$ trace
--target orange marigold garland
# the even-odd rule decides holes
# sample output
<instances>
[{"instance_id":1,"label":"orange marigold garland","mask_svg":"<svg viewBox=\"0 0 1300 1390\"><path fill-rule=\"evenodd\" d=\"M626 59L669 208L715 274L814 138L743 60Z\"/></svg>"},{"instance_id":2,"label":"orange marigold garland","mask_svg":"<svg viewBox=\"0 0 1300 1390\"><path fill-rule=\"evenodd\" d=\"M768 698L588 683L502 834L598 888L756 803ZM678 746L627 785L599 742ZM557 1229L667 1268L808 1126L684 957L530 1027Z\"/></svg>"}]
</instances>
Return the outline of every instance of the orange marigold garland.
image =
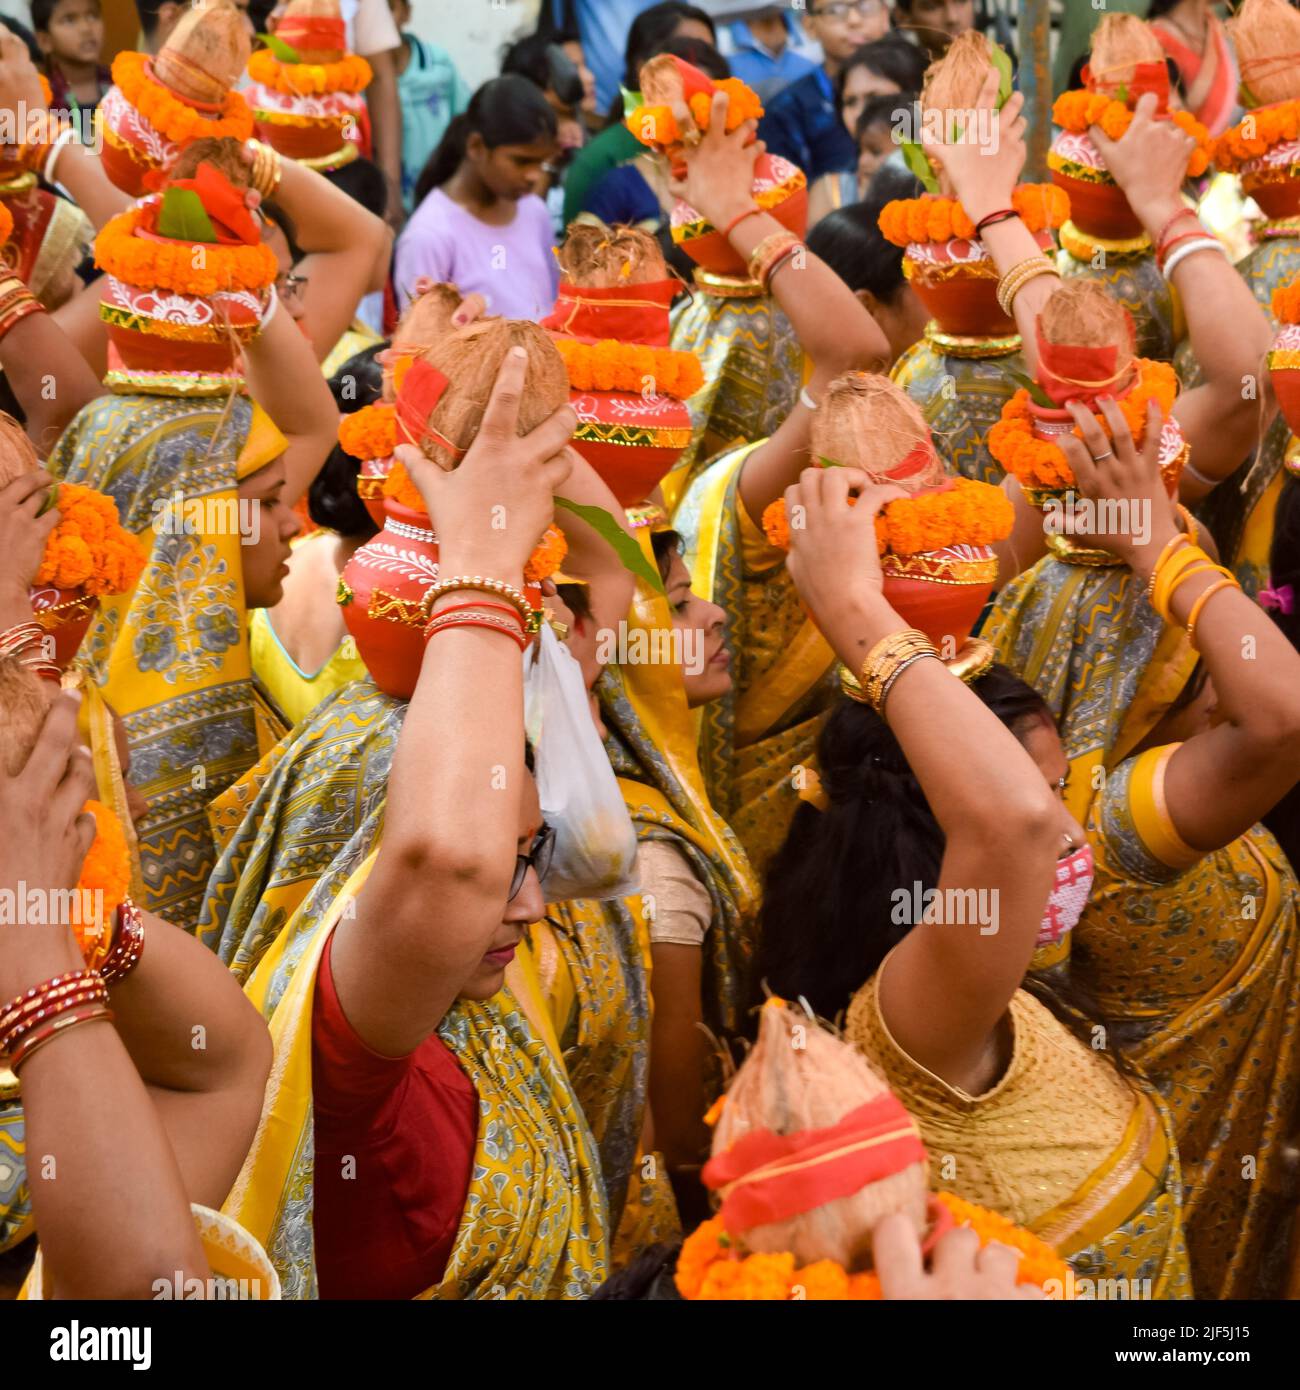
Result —
<instances>
[{"instance_id":1,"label":"orange marigold garland","mask_svg":"<svg viewBox=\"0 0 1300 1390\"><path fill-rule=\"evenodd\" d=\"M1126 134L1134 114L1125 103L1104 93L1096 93L1085 90L1072 90L1063 93L1057 98L1053 108L1053 119L1056 125L1071 133L1086 133L1091 126L1098 126L1108 138L1118 141ZM1190 157L1186 172L1189 177L1196 177L1205 172L1215 151L1215 144L1206 127L1187 111L1172 111L1169 118L1197 143Z\"/></svg>"},{"instance_id":2,"label":"orange marigold garland","mask_svg":"<svg viewBox=\"0 0 1300 1390\"><path fill-rule=\"evenodd\" d=\"M835 1261L823 1260L798 1269L793 1253L739 1255L726 1233L721 1216L716 1216L703 1224L685 1240L676 1266L675 1283L683 1298L692 1301L875 1301L883 1298L879 1278L874 1272L850 1274ZM944 1191L935 1195L950 1210L957 1223L974 1229L982 1246L996 1241L1022 1252L1016 1282L1044 1287L1054 1284L1064 1292L1068 1277L1068 1265L1048 1243L1002 1216Z\"/></svg>"},{"instance_id":3,"label":"orange marigold garland","mask_svg":"<svg viewBox=\"0 0 1300 1390\"><path fill-rule=\"evenodd\" d=\"M575 339L559 337L554 340L567 368L571 386L578 391L616 391L639 394L650 384L655 393L686 400L703 387L703 372L698 358L694 353L607 340L588 345Z\"/></svg>"},{"instance_id":4,"label":"orange marigold garland","mask_svg":"<svg viewBox=\"0 0 1300 1390\"><path fill-rule=\"evenodd\" d=\"M1289 324L1300 323L1300 279L1288 285L1280 286L1274 290L1271 302L1273 316L1281 323Z\"/></svg>"},{"instance_id":5,"label":"orange marigold garland","mask_svg":"<svg viewBox=\"0 0 1300 1390\"><path fill-rule=\"evenodd\" d=\"M202 137L247 140L253 134L254 120L252 110L239 92L231 90L224 98L220 115L215 119L190 106L149 73L150 55L132 51L122 51L113 58L111 72L113 81L130 104L167 140L183 145Z\"/></svg>"},{"instance_id":6,"label":"orange marigold garland","mask_svg":"<svg viewBox=\"0 0 1300 1390\"><path fill-rule=\"evenodd\" d=\"M341 60L322 64L282 62L270 49L260 49L252 53L247 64L248 75L257 83L285 94L302 96L343 92L360 93L370 84L373 74L369 63L357 54L346 54Z\"/></svg>"},{"instance_id":7,"label":"orange marigold garland","mask_svg":"<svg viewBox=\"0 0 1300 1390\"><path fill-rule=\"evenodd\" d=\"M682 143L682 133L671 108L665 105L641 105L625 118L626 128L643 143L662 151ZM729 101L725 130L732 131L748 120L761 118L765 113L757 93L740 79L726 78L713 82L716 89L727 94ZM699 92L689 98L687 104L695 124L701 132L709 130L712 112L712 99L707 93Z\"/></svg>"},{"instance_id":8,"label":"orange marigold garland","mask_svg":"<svg viewBox=\"0 0 1300 1390\"><path fill-rule=\"evenodd\" d=\"M79 484L60 483L55 502L61 518L47 540L42 562L35 575L35 583L69 590L78 589L91 596L117 595L133 588L147 560L139 541L121 525L115 501L106 495Z\"/></svg>"},{"instance_id":9,"label":"orange marigold garland","mask_svg":"<svg viewBox=\"0 0 1300 1390\"><path fill-rule=\"evenodd\" d=\"M14 228L14 219L8 208L4 203L0 201L0 248L8 244L13 234Z\"/></svg>"},{"instance_id":10,"label":"orange marigold garland","mask_svg":"<svg viewBox=\"0 0 1300 1390\"><path fill-rule=\"evenodd\" d=\"M881 233L893 244L905 247L911 243L944 242L954 238L973 239L976 226L956 200L935 195L927 195L919 198L892 201L884 206L878 220ZM1025 184L1017 186L1012 195L1012 205L1031 233L1058 228L1068 219L1070 211L1068 195L1054 184Z\"/></svg>"},{"instance_id":11,"label":"orange marigold garland","mask_svg":"<svg viewBox=\"0 0 1300 1390\"><path fill-rule=\"evenodd\" d=\"M1292 99L1249 112L1243 120L1221 134L1214 145L1213 157L1217 167L1228 172L1237 172L1246 162L1260 157L1276 144L1300 139L1300 100Z\"/></svg>"},{"instance_id":12,"label":"orange marigold garland","mask_svg":"<svg viewBox=\"0 0 1300 1390\"><path fill-rule=\"evenodd\" d=\"M398 442L395 408L392 404L375 403L341 418L338 433L340 446L349 456L363 461L386 458L392 455Z\"/></svg>"},{"instance_id":13,"label":"orange marigold garland","mask_svg":"<svg viewBox=\"0 0 1300 1390\"><path fill-rule=\"evenodd\" d=\"M136 205L111 219L100 231L94 243L96 265L119 280L143 288L167 289L194 296L209 296L217 292L242 289L257 292L273 284L278 274L278 264L271 248L263 243L255 246L210 244L168 239L146 239L135 234L142 223L145 209Z\"/></svg>"},{"instance_id":14,"label":"orange marigold garland","mask_svg":"<svg viewBox=\"0 0 1300 1390\"><path fill-rule=\"evenodd\" d=\"M991 456L1023 486L1042 488L1068 488L1075 483L1073 472L1058 444L1034 437L1029 392L1022 388L1004 405L1000 421L990 429L987 442ZM1117 403L1137 443L1141 443L1145 435L1147 402L1155 400L1166 418L1169 414L1177 394L1178 384L1174 369L1170 364L1144 359L1135 359L1139 370L1137 382ZM1095 415L1097 422L1110 438L1109 428L1103 415Z\"/></svg>"},{"instance_id":15,"label":"orange marigold garland","mask_svg":"<svg viewBox=\"0 0 1300 1390\"><path fill-rule=\"evenodd\" d=\"M1009 536L1014 522L1014 507L1001 489L975 480L956 477L946 489L888 502L875 519L879 553L903 557L934 551L956 544L991 545ZM788 551L790 540L784 498L779 498L764 511L762 525L770 545Z\"/></svg>"},{"instance_id":16,"label":"orange marigold garland","mask_svg":"<svg viewBox=\"0 0 1300 1390\"><path fill-rule=\"evenodd\" d=\"M98 801L90 800L84 804L83 811L93 813L96 827L95 837L82 865L77 886L78 892L102 894L97 903L102 910L97 921L74 923L73 930L88 966L98 965L107 953L115 913L129 895L131 872L129 852L123 827L113 811Z\"/></svg>"}]
</instances>

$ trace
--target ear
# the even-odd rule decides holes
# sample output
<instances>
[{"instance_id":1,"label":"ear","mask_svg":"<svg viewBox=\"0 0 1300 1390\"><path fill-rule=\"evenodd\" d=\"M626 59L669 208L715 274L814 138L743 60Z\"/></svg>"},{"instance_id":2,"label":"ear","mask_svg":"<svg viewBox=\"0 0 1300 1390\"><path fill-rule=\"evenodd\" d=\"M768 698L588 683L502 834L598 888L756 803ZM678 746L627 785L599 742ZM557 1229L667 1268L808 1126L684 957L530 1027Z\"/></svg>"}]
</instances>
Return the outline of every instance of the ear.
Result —
<instances>
[{"instance_id":1,"label":"ear","mask_svg":"<svg viewBox=\"0 0 1300 1390\"><path fill-rule=\"evenodd\" d=\"M488 150L482 135L480 132L475 131L468 137L466 145L466 156L476 162L482 162L488 155Z\"/></svg>"},{"instance_id":2,"label":"ear","mask_svg":"<svg viewBox=\"0 0 1300 1390\"><path fill-rule=\"evenodd\" d=\"M864 288L854 292L857 299L878 322L881 308L881 303L870 290Z\"/></svg>"}]
</instances>

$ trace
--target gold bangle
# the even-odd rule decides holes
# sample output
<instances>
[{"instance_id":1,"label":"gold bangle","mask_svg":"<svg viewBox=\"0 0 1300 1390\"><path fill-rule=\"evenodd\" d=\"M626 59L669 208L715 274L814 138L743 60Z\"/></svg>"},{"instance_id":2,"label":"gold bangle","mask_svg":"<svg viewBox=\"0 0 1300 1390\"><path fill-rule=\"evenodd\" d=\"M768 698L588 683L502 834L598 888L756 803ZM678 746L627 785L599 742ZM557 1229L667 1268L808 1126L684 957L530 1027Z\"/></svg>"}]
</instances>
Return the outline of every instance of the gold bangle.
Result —
<instances>
[{"instance_id":1,"label":"gold bangle","mask_svg":"<svg viewBox=\"0 0 1300 1390\"><path fill-rule=\"evenodd\" d=\"M781 252L799 245L801 240L792 232L782 229L763 238L754 249L749 259L748 266L749 278L763 286L766 278L767 270L774 264L776 256Z\"/></svg>"},{"instance_id":2,"label":"gold bangle","mask_svg":"<svg viewBox=\"0 0 1300 1390\"><path fill-rule=\"evenodd\" d=\"M933 649L929 651L918 652L899 661L893 668L884 682L879 697L879 706L877 711L883 718L887 700L897 679L906 669L920 661L931 659L938 659L938 652Z\"/></svg>"},{"instance_id":3,"label":"gold bangle","mask_svg":"<svg viewBox=\"0 0 1300 1390\"><path fill-rule=\"evenodd\" d=\"M432 608L438 600L450 593L465 590L475 590L496 595L504 599L515 608L528 631L536 632L540 626L540 611L534 610L524 593L507 582L492 578L459 576L437 581L426 593L422 602L422 606L426 619L433 619Z\"/></svg>"},{"instance_id":4,"label":"gold bangle","mask_svg":"<svg viewBox=\"0 0 1300 1390\"><path fill-rule=\"evenodd\" d=\"M1025 284L1040 275L1046 274L1059 275L1055 266L1044 254L1040 253L1036 256L1027 258L1017 263L999 280L996 293L999 305L1007 317L1012 317L1013 301Z\"/></svg>"},{"instance_id":5,"label":"gold bangle","mask_svg":"<svg viewBox=\"0 0 1300 1390\"><path fill-rule=\"evenodd\" d=\"M863 665L858 683L862 696L850 696L868 704L879 714L883 715L884 697L903 666L920 657L938 654L928 637L917 629L907 629L889 635L876 644L868 655Z\"/></svg>"},{"instance_id":6,"label":"gold bangle","mask_svg":"<svg viewBox=\"0 0 1300 1390\"><path fill-rule=\"evenodd\" d=\"M1164 565L1175 551L1184 546L1192 543L1184 532L1178 532L1166 544L1162 549L1152 569L1146 589L1146 595L1148 602L1152 600L1157 580Z\"/></svg>"},{"instance_id":7,"label":"gold bangle","mask_svg":"<svg viewBox=\"0 0 1300 1390\"><path fill-rule=\"evenodd\" d=\"M1170 588L1177 576L1191 565L1202 563L1212 564L1210 557L1201 548L1189 544L1184 547L1176 548L1157 572L1155 582L1152 588L1152 605L1165 622L1170 622L1168 603Z\"/></svg>"},{"instance_id":8,"label":"gold bangle","mask_svg":"<svg viewBox=\"0 0 1300 1390\"><path fill-rule=\"evenodd\" d=\"M1199 525L1196 519L1185 505L1177 503L1177 512L1187 528L1186 534L1192 545L1199 544Z\"/></svg>"},{"instance_id":9,"label":"gold bangle","mask_svg":"<svg viewBox=\"0 0 1300 1390\"><path fill-rule=\"evenodd\" d=\"M254 163L251 175L253 186L264 200L272 198L277 190L282 174L282 162L278 151L261 141L251 138L246 145L254 154Z\"/></svg>"},{"instance_id":10,"label":"gold bangle","mask_svg":"<svg viewBox=\"0 0 1300 1390\"><path fill-rule=\"evenodd\" d=\"M1240 589L1240 585L1235 576L1231 576L1217 581L1200 594L1194 604L1187 623L1187 632L1190 645L1195 646L1195 626L1201 611L1208 599L1221 590L1228 587Z\"/></svg>"}]
</instances>

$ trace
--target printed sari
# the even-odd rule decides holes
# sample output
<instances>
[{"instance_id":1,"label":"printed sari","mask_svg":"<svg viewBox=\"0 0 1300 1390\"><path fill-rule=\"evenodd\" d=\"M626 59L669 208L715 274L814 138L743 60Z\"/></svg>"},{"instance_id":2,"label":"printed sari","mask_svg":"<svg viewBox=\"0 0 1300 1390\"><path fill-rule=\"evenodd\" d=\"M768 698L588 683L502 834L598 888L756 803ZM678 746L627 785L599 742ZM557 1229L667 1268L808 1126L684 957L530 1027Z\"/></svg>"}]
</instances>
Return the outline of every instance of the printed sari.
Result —
<instances>
[{"instance_id":1,"label":"printed sari","mask_svg":"<svg viewBox=\"0 0 1300 1390\"><path fill-rule=\"evenodd\" d=\"M1182 628L1164 628L1128 569L1083 570L1048 558L1015 580L1000 596L985 634L1009 666L1040 691L1057 715L1071 772L1065 801L1086 827L1098 870L1092 893L1071 940L1069 974L1092 994L1117 1046L1158 1088L1172 1116L1187 1191L1185 1222L1195 1285L1201 1297L1264 1297L1278 1288L1294 1206L1285 1151L1300 1121L1300 931L1295 877L1271 834L1260 825L1208 855L1185 846L1165 808L1163 774L1171 747L1134 752L1185 686L1196 660Z\"/></svg>"},{"instance_id":2,"label":"printed sari","mask_svg":"<svg viewBox=\"0 0 1300 1390\"><path fill-rule=\"evenodd\" d=\"M593 1141L533 1000L520 999L508 974L507 986L488 1002L457 1001L437 1031L471 1081L479 1098L480 1124L472 1174L456 1242L441 1282L418 1295L422 1299L583 1299L606 1279L608 1264L607 1210ZM375 860L373 851L341 882L339 872L326 873L262 955L245 990L268 1021L276 1051L261 1118L250 1152L223 1210L264 1246L281 1280L286 1299L318 1297L313 1236L312 1010L317 970L331 932L364 885Z\"/></svg>"},{"instance_id":3,"label":"printed sari","mask_svg":"<svg viewBox=\"0 0 1300 1390\"><path fill-rule=\"evenodd\" d=\"M78 662L123 722L131 754L130 778L150 805L137 827L143 895L141 906L186 929L195 927L215 855L206 817L207 803L251 768L258 754L238 525L238 483L283 453L286 441L266 415L246 398L205 400L113 395L88 403L64 432L48 463L55 477L99 489L115 499L123 524L145 544L149 560L133 592L103 600L79 651Z\"/></svg>"},{"instance_id":4,"label":"printed sari","mask_svg":"<svg viewBox=\"0 0 1300 1390\"><path fill-rule=\"evenodd\" d=\"M728 619L728 643L732 656L732 691L701 711L699 757L710 799L735 832L759 873L782 843L798 801L793 770L812 763L823 713L831 706L837 691L835 654L806 613L780 553L772 547L740 502L739 483L743 464L761 441L719 456L695 476L679 503L672 522L683 539L684 557L695 592L724 608Z\"/></svg>"}]
</instances>

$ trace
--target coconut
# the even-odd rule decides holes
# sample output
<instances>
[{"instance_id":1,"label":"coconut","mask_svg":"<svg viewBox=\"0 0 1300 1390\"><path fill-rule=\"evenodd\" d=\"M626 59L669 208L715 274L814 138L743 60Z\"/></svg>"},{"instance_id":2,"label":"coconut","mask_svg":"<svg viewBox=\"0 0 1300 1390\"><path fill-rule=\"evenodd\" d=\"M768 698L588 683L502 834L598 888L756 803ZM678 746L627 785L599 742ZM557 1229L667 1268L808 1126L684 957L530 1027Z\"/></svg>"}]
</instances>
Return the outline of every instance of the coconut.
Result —
<instances>
[{"instance_id":1,"label":"coconut","mask_svg":"<svg viewBox=\"0 0 1300 1390\"><path fill-rule=\"evenodd\" d=\"M913 494L933 487L944 481L944 468L931 449L931 460L923 469L896 479L890 475L917 446L931 447L931 433L918 407L907 394L886 377L854 372L836 379L827 390L812 422L812 451L815 456L863 470L879 483L895 483Z\"/></svg>"},{"instance_id":2,"label":"coconut","mask_svg":"<svg viewBox=\"0 0 1300 1390\"><path fill-rule=\"evenodd\" d=\"M238 81L250 57L251 47L246 16L229 0L206 0L185 10L152 65L158 79L183 98L200 103L219 103Z\"/></svg>"},{"instance_id":3,"label":"coconut","mask_svg":"<svg viewBox=\"0 0 1300 1390\"><path fill-rule=\"evenodd\" d=\"M963 111L977 109L980 94L992 64L991 45L983 33L973 30L962 34L952 42L944 56L930 66L925 75L921 101L922 110Z\"/></svg>"},{"instance_id":4,"label":"coconut","mask_svg":"<svg viewBox=\"0 0 1300 1390\"><path fill-rule=\"evenodd\" d=\"M1164 65L1165 53L1158 39L1145 21L1131 14L1110 14L1102 19L1093 36L1089 65L1093 88L1102 92L1112 92L1133 82L1138 65L1153 63Z\"/></svg>"},{"instance_id":5,"label":"coconut","mask_svg":"<svg viewBox=\"0 0 1300 1390\"><path fill-rule=\"evenodd\" d=\"M861 1053L803 1015L773 999L762 1009L757 1043L737 1072L714 1132L712 1152L715 1159L751 1132L765 1131L782 1136L832 1127L854 1110L891 1093ZM920 1235L926 1228L928 1168L923 1159L858 1190L782 1221L755 1227L740 1233L740 1240L749 1252L792 1253L800 1267L828 1258L855 1272L870 1267L871 1232L882 1217L899 1210L907 1215ZM900 1126L911 1119L902 1111Z\"/></svg>"},{"instance_id":6,"label":"coconut","mask_svg":"<svg viewBox=\"0 0 1300 1390\"><path fill-rule=\"evenodd\" d=\"M1038 325L1045 341L1051 345L1094 348L1114 347L1116 351L1116 372L1123 372L1135 358L1133 321L1127 310L1098 282L1082 277L1073 277L1063 282L1046 301L1038 316Z\"/></svg>"},{"instance_id":7,"label":"coconut","mask_svg":"<svg viewBox=\"0 0 1300 1390\"><path fill-rule=\"evenodd\" d=\"M236 189L247 189L251 187L251 168L244 157L241 142L232 138L205 138L195 140L185 147L167 171L166 179L169 183L177 179L193 179L201 163L209 163L225 176Z\"/></svg>"},{"instance_id":8,"label":"coconut","mask_svg":"<svg viewBox=\"0 0 1300 1390\"><path fill-rule=\"evenodd\" d=\"M17 420L5 413L0 412L0 488L24 474L39 470L42 465L30 440Z\"/></svg>"},{"instance_id":9,"label":"coconut","mask_svg":"<svg viewBox=\"0 0 1300 1390\"><path fill-rule=\"evenodd\" d=\"M391 339L391 349L396 353L417 353L438 343L450 329L452 318L463 302L460 290L454 285L446 282L432 284L408 305Z\"/></svg>"},{"instance_id":10,"label":"coconut","mask_svg":"<svg viewBox=\"0 0 1300 1390\"><path fill-rule=\"evenodd\" d=\"M657 238L642 229L631 227L609 227L601 222L574 222L569 228L564 245L557 255L560 268L570 283L581 288L603 288L663 281L670 276Z\"/></svg>"},{"instance_id":11,"label":"coconut","mask_svg":"<svg viewBox=\"0 0 1300 1390\"><path fill-rule=\"evenodd\" d=\"M272 32L292 46L303 63L323 64L340 61L345 55L344 49L311 48L300 36L305 33L305 26L314 20L341 21L341 10L338 0L289 0L280 11Z\"/></svg>"},{"instance_id":12,"label":"coconut","mask_svg":"<svg viewBox=\"0 0 1300 1390\"><path fill-rule=\"evenodd\" d=\"M1228 30L1238 56L1243 91L1254 105L1266 105L1300 97L1300 14L1285 0L1246 0L1237 15L1228 22Z\"/></svg>"},{"instance_id":13,"label":"coconut","mask_svg":"<svg viewBox=\"0 0 1300 1390\"><path fill-rule=\"evenodd\" d=\"M527 435L569 400L569 381L564 362L550 336L534 322L494 319L474 323L448 336L416 359L426 361L448 379L448 386L427 422L460 450L467 449L478 432L506 351L516 346L524 347L529 358L519 413L518 434ZM455 467L457 460L437 442L427 441L422 446L427 456L445 470Z\"/></svg>"},{"instance_id":14,"label":"coconut","mask_svg":"<svg viewBox=\"0 0 1300 1390\"><path fill-rule=\"evenodd\" d=\"M56 692L52 684L36 676L15 657L3 655L0 659L0 766L8 777L14 777L22 770L36 743L51 700Z\"/></svg>"}]
</instances>

